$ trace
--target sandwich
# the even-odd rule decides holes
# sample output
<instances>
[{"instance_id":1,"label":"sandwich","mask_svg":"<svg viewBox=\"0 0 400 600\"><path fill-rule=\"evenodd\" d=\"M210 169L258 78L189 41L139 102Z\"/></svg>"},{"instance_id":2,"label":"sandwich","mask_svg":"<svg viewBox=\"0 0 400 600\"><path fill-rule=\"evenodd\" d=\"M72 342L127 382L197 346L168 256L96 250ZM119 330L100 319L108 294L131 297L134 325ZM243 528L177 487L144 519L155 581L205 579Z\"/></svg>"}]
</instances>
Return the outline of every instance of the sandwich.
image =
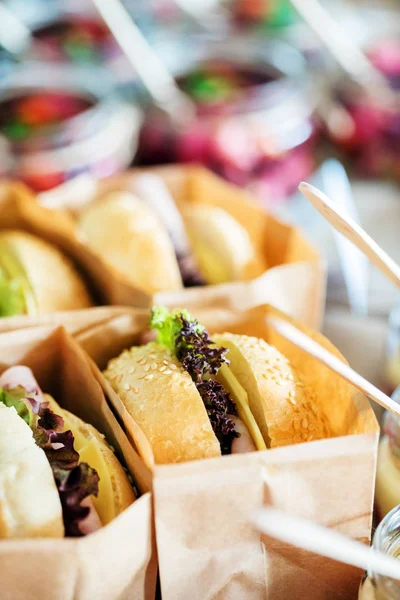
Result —
<instances>
[{"instance_id":1,"label":"sandwich","mask_svg":"<svg viewBox=\"0 0 400 600\"><path fill-rule=\"evenodd\" d=\"M107 524L134 501L135 496L127 474L103 436L92 426L60 407L52 397L42 392L30 369L24 366L16 366L8 369L0 377L0 538L5 539L44 537L60 538L65 536L78 537L92 532Z\"/></svg>"},{"instance_id":2,"label":"sandwich","mask_svg":"<svg viewBox=\"0 0 400 600\"><path fill-rule=\"evenodd\" d=\"M151 293L207 284L211 285L233 281L247 280L261 275L267 267L264 257L255 248L246 229L226 211L216 206L205 204L186 204L180 213L164 182L154 174L143 174L135 180L134 191L113 191L86 208L81 215L78 224L79 231L85 242L131 283Z\"/></svg>"},{"instance_id":3,"label":"sandwich","mask_svg":"<svg viewBox=\"0 0 400 600\"><path fill-rule=\"evenodd\" d=\"M265 449L320 439L330 436L327 420L316 400L298 376L288 360L274 347L255 337L225 333L211 338L205 328L185 310L178 309L171 312L162 307L153 309L150 326L156 333L157 339L144 345L131 348L109 362L104 374L130 415L140 427L150 444L156 464L173 463Z\"/></svg>"},{"instance_id":4,"label":"sandwich","mask_svg":"<svg viewBox=\"0 0 400 600\"><path fill-rule=\"evenodd\" d=\"M5 230L0 232L0 317L29 314L33 315L46 312L70 310L87 308L92 305L92 301L83 281L69 260L56 248L47 242L29 233L15 230Z\"/></svg>"}]
</instances>

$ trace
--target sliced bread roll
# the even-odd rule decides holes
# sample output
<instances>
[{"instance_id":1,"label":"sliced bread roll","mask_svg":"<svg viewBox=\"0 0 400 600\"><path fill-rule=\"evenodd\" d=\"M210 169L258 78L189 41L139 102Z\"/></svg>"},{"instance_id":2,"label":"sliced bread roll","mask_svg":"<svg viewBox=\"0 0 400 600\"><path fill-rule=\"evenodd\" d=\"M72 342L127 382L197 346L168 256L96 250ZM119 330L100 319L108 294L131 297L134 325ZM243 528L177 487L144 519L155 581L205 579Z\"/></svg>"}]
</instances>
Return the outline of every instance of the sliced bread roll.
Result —
<instances>
[{"instance_id":1,"label":"sliced bread roll","mask_svg":"<svg viewBox=\"0 0 400 600\"><path fill-rule=\"evenodd\" d=\"M28 425L18 414L14 407L7 407L0 402L0 538L64 537L64 529L61 503L51 467L44 452L34 441L32 431Z\"/></svg>"},{"instance_id":2,"label":"sliced bread roll","mask_svg":"<svg viewBox=\"0 0 400 600\"><path fill-rule=\"evenodd\" d=\"M213 336L215 343L230 349L227 357L230 362L230 368L247 393L250 407L267 445L271 448L325 438L329 436L326 418L315 400L302 383L286 358L278 350L261 339L247 336L225 333Z\"/></svg>"},{"instance_id":3,"label":"sliced bread roll","mask_svg":"<svg viewBox=\"0 0 400 600\"><path fill-rule=\"evenodd\" d=\"M15 275L19 278L25 277L29 285L37 312L41 313L48 312L81 309L89 307L93 304L84 282L71 263L58 249L47 242L37 237L23 231L5 230L0 233L0 268L7 253L13 265L17 265ZM11 272L7 274L11 279L15 274Z\"/></svg>"},{"instance_id":4,"label":"sliced bread roll","mask_svg":"<svg viewBox=\"0 0 400 600\"><path fill-rule=\"evenodd\" d=\"M100 201L89 206L82 214L79 223L79 229L84 236L89 246L131 283L150 293L161 291L174 290L182 287L182 281L172 242L164 228L154 212L143 202L134 195L128 192L113 192Z\"/></svg>"},{"instance_id":5,"label":"sliced bread roll","mask_svg":"<svg viewBox=\"0 0 400 600\"><path fill-rule=\"evenodd\" d=\"M174 463L212 457L221 455L220 445L213 431L204 405L195 385L188 374L167 348L152 341L146 345L132 348L123 352L119 357L111 360L104 375L121 399L129 413L141 428L151 444L156 464Z\"/></svg>"},{"instance_id":6,"label":"sliced bread roll","mask_svg":"<svg viewBox=\"0 0 400 600\"><path fill-rule=\"evenodd\" d=\"M102 525L106 525L117 516L135 500L135 496L127 475L122 466L102 434L93 426L84 422L80 418L61 408L51 396L45 395L45 401L49 402L50 408L64 419L64 430L71 430L74 436L74 448L79 454L81 462L86 462L97 471L100 479L99 484L99 492L97 497L92 497L93 504L99 516Z\"/></svg>"},{"instance_id":7,"label":"sliced bread roll","mask_svg":"<svg viewBox=\"0 0 400 600\"><path fill-rule=\"evenodd\" d=\"M217 284L232 281L249 280L259 276L267 269L265 258L259 253L252 242L246 229L226 211L219 207L200 203L188 206L184 212L184 218L192 248L201 272L208 284Z\"/></svg>"}]
</instances>

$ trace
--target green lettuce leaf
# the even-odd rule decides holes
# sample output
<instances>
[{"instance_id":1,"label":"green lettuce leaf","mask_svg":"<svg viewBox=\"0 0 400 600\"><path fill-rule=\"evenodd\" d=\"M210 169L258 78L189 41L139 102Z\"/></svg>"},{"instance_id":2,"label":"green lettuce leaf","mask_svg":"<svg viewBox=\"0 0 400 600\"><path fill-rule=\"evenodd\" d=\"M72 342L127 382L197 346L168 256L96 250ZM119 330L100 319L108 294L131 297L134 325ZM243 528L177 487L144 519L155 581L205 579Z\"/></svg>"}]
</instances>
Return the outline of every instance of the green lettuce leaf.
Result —
<instances>
[{"instance_id":1,"label":"green lettuce leaf","mask_svg":"<svg viewBox=\"0 0 400 600\"><path fill-rule=\"evenodd\" d=\"M6 317L10 316L21 315L25 313L25 301L23 288L19 281L15 279L12 280L8 280L0 268L0 317Z\"/></svg>"}]
</instances>

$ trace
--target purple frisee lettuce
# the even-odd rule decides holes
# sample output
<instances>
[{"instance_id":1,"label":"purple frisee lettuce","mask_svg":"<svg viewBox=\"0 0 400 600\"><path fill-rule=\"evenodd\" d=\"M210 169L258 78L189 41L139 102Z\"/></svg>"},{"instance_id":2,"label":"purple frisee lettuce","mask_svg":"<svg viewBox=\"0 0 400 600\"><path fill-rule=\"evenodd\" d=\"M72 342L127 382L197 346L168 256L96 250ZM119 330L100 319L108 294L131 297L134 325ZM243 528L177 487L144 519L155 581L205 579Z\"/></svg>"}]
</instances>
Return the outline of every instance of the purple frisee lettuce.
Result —
<instances>
[{"instance_id":1,"label":"purple frisee lettuce","mask_svg":"<svg viewBox=\"0 0 400 600\"><path fill-rule=\"evenodd\" d=\"M49 403L43 401L43 395L31 371L25 367L25 372L16 372L22 367L11 367L0 378L0 401L7 406L13 406L21 417L28 423L32 430L35 441L44 451L50 463L59 494L63 512L63 518L66 536L83 536L79 525L89 515L90 507L81 505L82 501L92 495L98 496L98 487L99 477L96 471L86 463L79 463L79 454L74 448L74 437L71 431L63 431L64 422L61 416L55 414L49 407ZM18 380L23 381L24 385L17 385L18 375L25 375Z\"/></svg>"},{"instance_id":2,"label":"purple frisee lettuce","mask_svg":"<svg viewBox=\"0 0 400 600\"><path fill-rule=\"evenodd\" d=\"M230 454L233 440L241 435L236 431L234 422L230 415L237 415L236 407L229 394L219 382L209 377L217 374L222 364L229 362L225 355L229 351L225 348L218 347L213 343L204 327L199 324L187 311L178 309L170 313L163 307L153 308L150 324L151 328L157 330L158 341L170 348L181 364L184 369L188 372L196 386L203 401L214 432L221 446L222 454Z\"/></svg>"}]
</instances>

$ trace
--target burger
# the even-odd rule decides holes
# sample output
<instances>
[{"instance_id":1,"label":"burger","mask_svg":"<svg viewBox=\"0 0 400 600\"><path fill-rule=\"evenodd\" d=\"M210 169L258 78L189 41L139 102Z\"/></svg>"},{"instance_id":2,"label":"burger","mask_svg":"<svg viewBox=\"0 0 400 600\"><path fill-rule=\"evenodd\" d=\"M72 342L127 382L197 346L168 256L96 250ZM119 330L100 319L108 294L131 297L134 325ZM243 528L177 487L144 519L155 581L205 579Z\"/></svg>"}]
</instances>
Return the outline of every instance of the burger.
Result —
<instances>
[{"instance_id":1,"label":"burger","mask_svg":"<svg viewBox=\"0 0 400 600\"><path fill-rule=\"evenodd\" d=\"M60 407L51 396L43 394L31 370L23 365L8 368L0 377L0 538L6 539L41 537L83 536L94 531L107 524L134 501L135 496L127 474L103 436L92 426Z\"/></svg>"},{"instance_id":2,"label":"burger","mask_svg":"<svg viewBox=\"0 0 400 600\"><path fill-rule=\"evenodd\" d=\"M87 308L92 305L92 300L81 277L75 270L71 262L56 248L47 242L27 232L14 230L5 230L0 232L0 317L29 314L34 315L39 313Z\"/></svg>"},{"instance_id":3,"label":"burger","mask_svg":"<svg viewBox=\"0 0 400 600\"><path fill-rule=\"evenodd\" d=\"M156 333L156 340L126 350L110 361L104 373L106 378L120 398L127 411L139 426L150 444L156 464L174 463L219 456L227 454L262 450L329 437L329 430L327 420L311 391L301 380L287 358L274 347L255 337L229 333L219 334L211 339L205 328L186 311L180 309L170 312L160 306L152 311L150 326Z\"/></svg>"},{"instance_id":4,"label":"burger","mask_svg":"<svg viewBox=\"0 0 400 600\"><path fill-rule=\"evenodd\" d=\"M226 211L210 204L189 204L183 208L181 214L163 181L155 175L146 174L139 176L134 187L138 195L128 191L114 191L88 206L80 216L78 227L81 235L88 245L130 282L150 293L208 284L217 284L230 281L247 280L261 275L266 269L266 261L254 246L246 229Z\"/></svg>"}]
</instances>

